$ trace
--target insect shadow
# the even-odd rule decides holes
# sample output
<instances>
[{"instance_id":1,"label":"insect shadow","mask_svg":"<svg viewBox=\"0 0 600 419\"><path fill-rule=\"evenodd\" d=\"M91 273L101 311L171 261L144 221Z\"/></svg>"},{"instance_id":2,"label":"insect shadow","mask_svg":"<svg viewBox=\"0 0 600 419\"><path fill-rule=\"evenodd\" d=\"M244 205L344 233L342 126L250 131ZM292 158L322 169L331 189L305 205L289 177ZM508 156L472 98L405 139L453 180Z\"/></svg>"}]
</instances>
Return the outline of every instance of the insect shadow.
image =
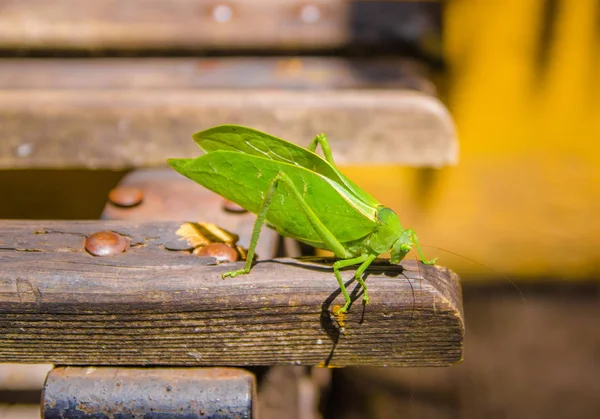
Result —
<instances>
[{"instance_id":1,"label":"insect shadow","mask_svg":"<svg viewBox=\"0 0 600 419\"><path fill-rule=\"evenodd\" d=\"M329 354L324 362L324 366L329 366L333 357L341 336L344 332L345 328L335 316L331 307L334 300L342 293L338 286L321 304L320 322L321 326L326 333L332 344ZM269 261L316 271L331 272L333 263L338 259L331 257L304 256L306 257L277 259ZM364 273L362 277L365 281L368 278L369 274L382 275L389 277L395 277L402 276L408 280L412 290L412 284L409 278L404 272L402 265L391 265L387 259L377 258ZM362 286L353 277L344 283L348 289L353 282L357 283L350 293L351 302L350 309L363 294ZM365 310L366 306L363 302L361 316L358 324L364 323ZM340 269L343 271L356 269L356 267L352 266Z\"/></svg>"}]
</instances>

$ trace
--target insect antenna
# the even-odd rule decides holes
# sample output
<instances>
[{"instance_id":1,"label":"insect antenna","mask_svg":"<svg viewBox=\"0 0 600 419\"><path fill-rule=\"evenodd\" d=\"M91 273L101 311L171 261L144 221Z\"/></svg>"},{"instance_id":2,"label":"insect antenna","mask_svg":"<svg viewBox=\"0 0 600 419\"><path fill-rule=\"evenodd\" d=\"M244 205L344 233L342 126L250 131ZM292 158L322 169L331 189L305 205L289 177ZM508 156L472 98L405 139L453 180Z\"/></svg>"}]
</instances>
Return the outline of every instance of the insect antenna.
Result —
<instances>
[{"instance_id":1,"label":"insect antenna","mask_svg":"<svg viewBox=\"0 0 600 419\"><path fill-rule=\"evenodd\" d=\"M443 251L447 253L464 259L468 261L473 264L483 267L498 275L507 281L518 293L520 297L523 301L527 301L521 290L513 280L512 280L506 275L486 265L475 260L465 256L448 250L440 247L425 244L421 244L421 246Z\"/></svg>"},{"instance_id":2,"label":"insect antenna","mask_svg":"<svg viewBox=\"0 0 600 419\"><path fill-rule=\"evenodd\" d=\"M415 290L410 277L403 270L400 274L405 278L409 285L411 289L413 304L409 321L409 327L406 329L404 342L400 351L405 351L412 341L410 333L410 329L412 328L413 322L415 320L416 312L416 299ZM412 389L409 401L409 406L411 402L412 404L412 399L414 395L414 387ZM421 280L421 275L419 272L419 277ZM417 267L419 268L417 263Z\"/></svg>"},{"instance_id":3,"label":"insect antenna","mask_svg":"<svg viewBox=\"0 0 600 419\"><path fill-rule=\"evenodd\" d=\"M423 276L420 267L419 259L417 255L413 250L412 253L416 263L419 279L419 290L422 296L422 284ZM413 291L413 310L414 308L415 304L414 293L414 289ZM421 310L423 307L423 301L421 301Z\"/></svg>"},{"instance_id":4,"label":"insect antenna","mask_svg":"<svg viewBox=\"0 0 600 419\"><path fill-rule=\"evenodd\" d=\"M416 300L415 291L411 280L407 277L406 277L411 288L413 303L412 311L410 320L411 324L414 319L416 308ZM421 280L421 276L420 269L417 264L418 269L419 281Z\"/></svg>"},{"instance_id":5,"label":"insect antenna","mask_svg":"<svg viewBox=\"0 0 600 419\"><path fill-rule=\"evenodd\" d=\"M413 301L413 305L409 322L412 326L413 319L414 320L416 308L416 297L414 287L410 278L403 272L401 272L400 275L404 276L404 277L407 281L411 289L411 292ZM409 340L405 341L408 342L408 341Z\"/></svg>"}]
</instances>

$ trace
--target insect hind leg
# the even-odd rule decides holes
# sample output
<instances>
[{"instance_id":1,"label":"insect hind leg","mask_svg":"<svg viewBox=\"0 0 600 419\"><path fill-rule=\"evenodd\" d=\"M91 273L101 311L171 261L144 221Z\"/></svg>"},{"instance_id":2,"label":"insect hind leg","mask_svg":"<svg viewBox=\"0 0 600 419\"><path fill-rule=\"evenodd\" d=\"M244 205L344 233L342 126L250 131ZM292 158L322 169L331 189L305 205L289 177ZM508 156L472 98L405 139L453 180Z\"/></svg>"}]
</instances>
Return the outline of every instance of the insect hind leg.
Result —
<instances>
[{"instance_id":1,"label":"insect hind leg","mask_svg":"<svg viewBox=\"0 0 600 419\"><path fill-rule=\"evenodd\" d=\"M369 303L369 299L367 291L367 286L365 282L362 277L363 274L375 259L378 256L375 254L369 254L366 259L359 267L356 271L354 275L355 279L357 280L364 290L363 299L365 301L365 305Z\"/></svg>"},{"instance_id":2,"label":"insect hind leg","mask_svg":"<svg viewBox=\"0 0 600 419\"><path fill-rule=\"evenodd\" d=\"M332 166L336 167L328 140L325 134L322 133L317 135L308 145L307 149L313 152L316 152L316 148L318 144L320 145L324 156L327 162L331 164Z\"/></svg>"},{"instance_id":3,"label":"insect hind leg","mask_svg":"<svg viewBox=\"0 0 600 419\"><path fill-rule=\"evenodd\" d=\"M355 274L355 277L363 289L363 298L366 304L368 303L369 299L366 285L363 279L360 277L368 265L362 262L372 262L372 260L369 261L369 256L365 254L354 258L339 260L334 263L333 266L334 273L339 284L345 299L345 305L337 313L346 313L351 303L350 297L347 291L339 270L345 267L355 265L360 263L362 264L357 271L357 273L362 270L359 275Z\"/></svg>"}]
</instances>

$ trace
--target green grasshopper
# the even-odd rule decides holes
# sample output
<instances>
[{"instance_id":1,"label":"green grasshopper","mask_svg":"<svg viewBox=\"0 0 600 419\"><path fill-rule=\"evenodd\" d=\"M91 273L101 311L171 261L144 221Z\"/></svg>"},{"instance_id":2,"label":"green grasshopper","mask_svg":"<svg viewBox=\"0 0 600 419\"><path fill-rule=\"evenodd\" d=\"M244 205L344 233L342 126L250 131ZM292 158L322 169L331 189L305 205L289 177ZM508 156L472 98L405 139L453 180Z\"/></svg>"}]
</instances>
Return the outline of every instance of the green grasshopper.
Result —
<instances>
[{"instance_id":1,"label":"green grasshopper","mask_svg":"<svg viewBox=\"0 0 600 419\"><path fill-rule=\"evenodd\" d=\"M364 304L369 302L367 287L362 277L365 271L378 255L391 250L390 263L399 264L414 245L423 263L434 264L436 260L426 261L414 230L403 228L394 211L378 202L340 172L336 166L326 136L322 134L316 136L306 148L250 128L233 125L221 125L194 134L193 139L206 154L194 159L168 159L168 163L178 172L257 215L244 269L223 273L223 278L249 273L260 232L265 221L283 236L294 238L311 246L332 251L339 260L333 264L333 270L345 299L345 304L337 313L346 313L352 302L339 272L341 268L360 264L353 277L362 285ZM321 146L324 158L315 153L317 145Z\"/></svg>"}]
</instances>

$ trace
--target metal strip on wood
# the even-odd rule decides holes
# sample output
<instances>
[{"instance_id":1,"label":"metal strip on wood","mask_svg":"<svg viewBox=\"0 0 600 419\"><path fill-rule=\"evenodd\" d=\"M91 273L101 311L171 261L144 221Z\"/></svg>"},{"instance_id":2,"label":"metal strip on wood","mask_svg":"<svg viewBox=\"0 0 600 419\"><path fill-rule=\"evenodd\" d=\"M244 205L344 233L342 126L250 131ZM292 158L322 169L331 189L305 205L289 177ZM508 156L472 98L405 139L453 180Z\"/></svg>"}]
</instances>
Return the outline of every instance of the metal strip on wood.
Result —
<instances>
[{"instance_id":1,"label":"metal strip on wood","mask_svg":"<svg viewBox=\"0 0 600 419\"><path fill-rule=\"evenodd\" d=\"M349 289L356 300L347 315L335 315L335 309L343 300L330 266L331 260L282 259L257 263L249 275L223 280L221 274L235 267L231 265L216 265L213 258L196 257L189 252L190 244L176 235L179 223L160 222L150 223L113 222L2 221L0 225L0 362L49 362L65 365L175 365L188 366L301 365L442 366L461 361L463 352L464 328L459 280L455 274L444 268L407 261L401 266L391 266L382 260L372 266L367 279L371 303L364 307L350 272L344 273ZM86 238L100 230L116 232L128 241L124 251L97 258L84 251Z\"/></svg>"},{"instance_id":2,"label":"metal strip on wood","mask_svg":"<svg viewBox=\"0 0 600 419\"><path fill-rule=\"evenodd\" d=\"M42 419L76 418L80 419L113 417L118 418L183 418L190 419L213 418L256 418L256 385L254 375L242 369L224 368L140 368L96 367L59 367L50 371L44 386L42 405Z\"/></svg>"}]
</instances>

